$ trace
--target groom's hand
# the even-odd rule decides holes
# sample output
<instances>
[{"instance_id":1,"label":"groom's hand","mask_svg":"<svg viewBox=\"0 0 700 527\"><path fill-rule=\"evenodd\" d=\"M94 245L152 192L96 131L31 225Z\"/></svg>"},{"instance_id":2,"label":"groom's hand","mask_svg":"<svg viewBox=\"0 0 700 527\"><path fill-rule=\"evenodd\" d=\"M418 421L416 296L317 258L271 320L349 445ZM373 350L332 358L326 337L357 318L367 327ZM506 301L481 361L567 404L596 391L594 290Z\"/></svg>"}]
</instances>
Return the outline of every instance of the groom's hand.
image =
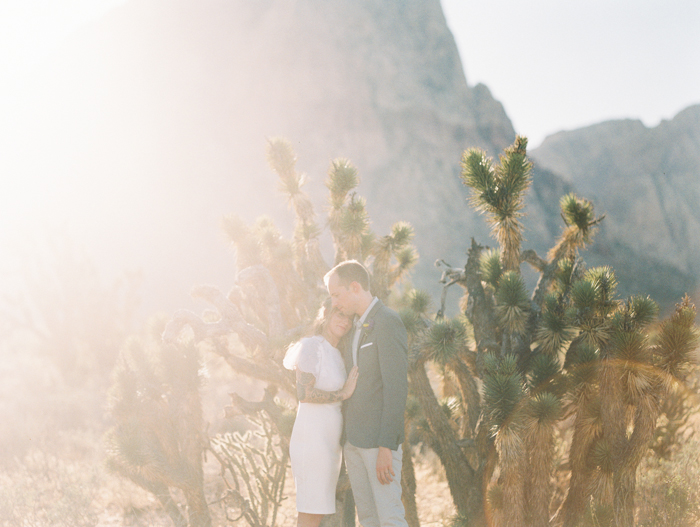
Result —
<instances>
[{"instance_id":1,"label":"groom's hand","mask_svg":"<svg viewBox=\"0 0 700 527\"><path fill-rule=\"evenodd\" d=\"M388 448L379 446L378 450L378 454L376 466L377 476L380 483L384 485L391 483L395 474L392 465L392 451Z\"/></svg>"}]
</instances>

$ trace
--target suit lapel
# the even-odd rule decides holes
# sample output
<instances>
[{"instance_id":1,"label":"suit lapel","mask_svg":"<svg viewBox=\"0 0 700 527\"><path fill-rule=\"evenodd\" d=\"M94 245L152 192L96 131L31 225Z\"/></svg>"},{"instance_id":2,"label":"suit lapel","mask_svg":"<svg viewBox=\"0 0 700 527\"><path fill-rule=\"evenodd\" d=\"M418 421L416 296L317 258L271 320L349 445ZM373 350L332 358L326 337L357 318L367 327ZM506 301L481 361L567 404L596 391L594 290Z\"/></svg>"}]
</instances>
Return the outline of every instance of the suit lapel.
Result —
<instances>
[{"instance_id":1,"label":"suit lapel","mask_svg":"<svg viewBox=\"0 0 700 527\"><path fill-rule=\"evenodd\" d=\"M365 343L374 325L374 317L382 304L381 300L377 300L377 301L368 314L362 327L361 332L360 338L358 344L358 357L360 350L361 346Z\"/></svg>"}]
</instances>

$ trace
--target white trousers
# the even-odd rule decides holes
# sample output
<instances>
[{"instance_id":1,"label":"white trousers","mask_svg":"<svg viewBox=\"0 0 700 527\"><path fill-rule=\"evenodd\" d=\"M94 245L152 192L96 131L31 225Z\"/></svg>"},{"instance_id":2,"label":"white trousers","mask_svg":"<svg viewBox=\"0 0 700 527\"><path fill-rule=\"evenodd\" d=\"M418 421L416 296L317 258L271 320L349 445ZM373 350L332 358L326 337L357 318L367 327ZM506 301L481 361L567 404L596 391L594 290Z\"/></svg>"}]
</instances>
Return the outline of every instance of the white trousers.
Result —
<instances>
[{"instance_id":1,"label":"white trousers","mask_svg":"<svg viewBox=\"0 0 700 527\"><path fill-rule=\"evenodd\" d=\"M377 478L376 465L378 454L378 448L365 449L356 447L346 442L344 448L345 462L353 493L359 521L362 527L407 527L404 508L401 499L402 490L400 480L402 464L402 449L400 444L397 451L392 451L392 465L395 475L393 481L387 485L382 485Z\"/></svg>"}]
</instances>

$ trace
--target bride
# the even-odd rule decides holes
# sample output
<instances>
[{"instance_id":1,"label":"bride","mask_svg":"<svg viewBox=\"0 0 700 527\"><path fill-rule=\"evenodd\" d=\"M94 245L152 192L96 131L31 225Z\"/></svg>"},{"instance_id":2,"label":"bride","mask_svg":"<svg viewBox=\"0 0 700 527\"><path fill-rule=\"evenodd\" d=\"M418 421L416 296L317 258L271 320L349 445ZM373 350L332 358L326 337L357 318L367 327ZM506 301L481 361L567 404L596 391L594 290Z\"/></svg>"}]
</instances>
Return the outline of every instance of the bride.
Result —
<instances>
[{"instance_id":1,"label":"bride","mask_svg":"<svg viewBox=\"0 0 700 527\"><path fill-rule=\"evenodd\" d=\"M335 493L340 470L342 449L340 443L343 424L341 410L342 401L350 397L355 389L357 378L357 367L353 368L347 376L340 349L345 344L344 339L352 325L351 319L331 306L331 300L327 299L320 310L314 328L313 336L304 338L289 348L284 359L284 367L296 371L296 382L299 405L290 443L290 456L296 491L297 527L318 527L324 515L335 513Z\"/></svg>"}]
</instances>

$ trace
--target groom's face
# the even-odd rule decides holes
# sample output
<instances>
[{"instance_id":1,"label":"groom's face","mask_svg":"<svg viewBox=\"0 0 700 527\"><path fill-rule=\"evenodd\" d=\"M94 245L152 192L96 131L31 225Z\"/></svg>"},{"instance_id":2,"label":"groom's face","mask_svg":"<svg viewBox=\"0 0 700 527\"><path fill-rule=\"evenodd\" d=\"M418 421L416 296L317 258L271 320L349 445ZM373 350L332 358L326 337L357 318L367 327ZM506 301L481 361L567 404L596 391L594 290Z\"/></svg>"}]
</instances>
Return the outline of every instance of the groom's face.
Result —
<instances>
[{"instance_id":1,"label":"groom's face","mask_svg":"<svg viewBox=\"0 0 700 527\"><path fill-rule=\"evenodd\" d=\"M356 299L351 286L346 286L340 283L340 279L337 274L334 274L329 277L328 284L328 291L332 301L332 305L345 315L351 317L355 315L355 311Z\"/></svg>"}]
</instances>

